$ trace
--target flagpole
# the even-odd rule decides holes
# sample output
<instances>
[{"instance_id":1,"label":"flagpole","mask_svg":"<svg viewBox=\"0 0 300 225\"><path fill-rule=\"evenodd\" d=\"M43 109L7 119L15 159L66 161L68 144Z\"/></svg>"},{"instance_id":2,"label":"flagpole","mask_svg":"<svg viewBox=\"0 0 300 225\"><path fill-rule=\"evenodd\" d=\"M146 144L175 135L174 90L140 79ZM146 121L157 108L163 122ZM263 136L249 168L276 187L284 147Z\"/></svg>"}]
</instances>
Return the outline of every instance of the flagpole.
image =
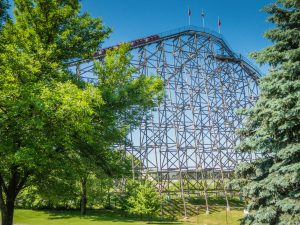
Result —
<instances>
[{"instance_id":1,"label":"flagpole","mask_svg":"<svg viewBox=\"0 0 300 225\"><path fill-rule=\"evenodd\" d=\"M190 27L191 19L191 17L190 19L191 15L190 2L190 0L187 0L188 8L188 24Z\"/></svg>"},{"instance_id":2,"label":"flagpole","mask_svg":"<svg viewBox=\"0 0 300 225\"><path fill-rule=\"evenodd\" d=\"M189 22L188 20L189 27L191 22L191 17L190 19L191 15L190 6L188 6L188 16Z\"/></svg>"},{"instance_id":3,"label":"flagpole","mask_svg":"<svg viewBox=\"0 0 300 225\"><path fill-rule=\"evenodd\" d=\"M218 17L218 29L220 35L221 33L221 26L220 17Z\"/></svg>"},{"instance_id":4,"label":"flagpole","mask_svg":"<svg viewBox=\"0 0 300 225\"><path fill-rule=\"evenodd\" d=\"M202 19L202 23L204 29L205 26L205 20L204 16L205 18L204 10L202 8L202 14L201 12Z\"/></svg>"}]
</instances>

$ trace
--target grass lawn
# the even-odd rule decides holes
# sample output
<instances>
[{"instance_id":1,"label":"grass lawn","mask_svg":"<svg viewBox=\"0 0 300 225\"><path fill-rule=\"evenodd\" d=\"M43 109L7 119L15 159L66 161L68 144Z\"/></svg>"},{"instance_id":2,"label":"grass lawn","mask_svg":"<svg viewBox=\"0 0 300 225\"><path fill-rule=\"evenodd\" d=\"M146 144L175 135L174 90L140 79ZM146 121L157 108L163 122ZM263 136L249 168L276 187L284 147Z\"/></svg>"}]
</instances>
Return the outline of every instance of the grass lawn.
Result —
<instances>
[{"instance_id":1,"label":"grass lawn","mask_svg":"<svg viewBox=\"0 0 300 225\"><path fill-rule=\"evenodd\" d=\"M126 217L117 212L106 210L99 210L89 211L87 216L81 217L79 211L42 211L26 210L16 209L14 219L14 224L19 225L113 225L127 225L160 224L189 225L201 224L202 225L206 224L207 225L239 225L239 219L243 216L243 212L240 210L232 210L227 213L227 219L228 223L226 223L226 211L222 209L222 210L215 209L208 215L201 212L199 216L186 219L187 220L173 222L171 221L142 221L137 217Z\"/></svg>"},{"instance_id":2,"label":"grass lawn","mask_svg":"<svg viewBox=\"0 0 300 225\"><path fill-rule=\"evenodd\" d=\"M211 207L210 210L210 214L208 215L204 213L206 212L200 212L199 216L196 216L189 219L189 221L193 224L197 224L202 225L206 224L207 225L239 225L240 223L240 219L243 218L244 214L243 213L243 209L231 209L230 211L226 212L226 210L222 207L223 208L217 207Z\"/></svg>"}]
</instances>

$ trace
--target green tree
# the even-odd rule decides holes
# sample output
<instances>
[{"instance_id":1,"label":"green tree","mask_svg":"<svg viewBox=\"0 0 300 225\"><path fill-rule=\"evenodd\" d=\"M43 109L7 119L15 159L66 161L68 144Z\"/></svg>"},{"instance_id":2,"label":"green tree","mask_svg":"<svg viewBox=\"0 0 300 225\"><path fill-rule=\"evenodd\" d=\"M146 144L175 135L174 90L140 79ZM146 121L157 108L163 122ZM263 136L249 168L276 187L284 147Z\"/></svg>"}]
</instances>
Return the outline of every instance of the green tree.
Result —
<instances>
[{"instance_id":1,"label":"green tree","mask_svg":"<svg viewBox=\"0 0 300 225\"><path fill-rule=\"evenodd\" d=\"M142 215L153 216L158 215L161 204L161 199L159 194L157 191L149 181L143 181L145 182L139 184L136 186L134 191L128 199L128 204L127 209L130 213Z\"/></svg>"},{"instance_id":2,"label":"green tree","mask_svg":"<svg viewBox=\"0 0 300 225\"><path fill-rule=\"evenodd\" d=\"M99 67L99 83L96 85L80 82L66 64L77 59L89 57L94 53L111 31L104 27L100 19L93 19L87 13L80 14L80 5L78 0L14 0L14 20L7 19L0 33L0 140L0 205L2 217L2 225L12 225L15 201L21 190L30 185L36 185L52 176L57 176L73 162L94 158L99 166L106 164L105 149L110 149L112 144L121 140L129 132L130 122L134 126L147 111L156 104L162 90L163 84L158 78L141 76L135 80L132 76L135 71L129 66L128 46L121 46L119 50L109 52L104 64Z\"/></svg>"},{"instance_id":3,"label":"green tree","mask_svg":"<svg viewBox=\"0 0 300 225\"><path fill-rule=\"evenodd\" d=\"M109 172L105 171L99 166L95 162L94 158L88 158L70 162L65 161L67 169L55 170L49 171L50 174L46 177L45 176L41 177L39 182L34 185L24 189L18 197L17 206L25 208L31 208L35 209L40 208L50 208L55 209L59 208L72 209L76 209L80 208L82 215L85 215L87 207L91 208L96 207L107 206L109 202L108 197L110 191L118 191L114 185L114 180L132 175L131 170L131 160L125 158L122 152L115 150L109 150L105 152L106 158L103 162L109 165Z\"/></svg>"},{"instance_id":4,"label":"green tree","mask_svg":"<svg viewBox=\"0 0 300 225\"><path fill-rule=\"evenodd\" d=\"M243 193L249 201L248 208L251 212L243 221L243 223L260 224L300 224L300 104L300 4L299 0L279 0L263 9L270 14L268 20L276 25L273 29L267 31L264 35L274 43L270 46L258 53L253 53L254 58L261 64L265 63L271 66L268 75L263 77L260 81L260 85L261 91L260 96L254 108L246 112L247 117L247 121L243 129L238 132L242 139L238 147L239 151L262 153L262 158L250 163L242 164L237 168L235 172L238 179L233 183L238 186L243 186Z\"/></svg>"}]
</instances>

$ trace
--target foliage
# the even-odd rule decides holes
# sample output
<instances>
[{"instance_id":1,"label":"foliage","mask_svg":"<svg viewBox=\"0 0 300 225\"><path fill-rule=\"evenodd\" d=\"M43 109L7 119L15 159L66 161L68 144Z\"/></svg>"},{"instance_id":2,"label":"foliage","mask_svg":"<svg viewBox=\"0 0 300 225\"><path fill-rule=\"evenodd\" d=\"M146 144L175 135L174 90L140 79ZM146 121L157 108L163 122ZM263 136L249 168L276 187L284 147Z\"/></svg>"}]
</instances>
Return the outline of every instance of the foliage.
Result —
<instances>
[{"instance_id":1,"label":"foliage","mask_svg":"<svg viewBox=\"0 0 300 225\"><path fill-rule=\"evenodd\" d=\"M9 14L8 16L7 10L9 7L8 0L0 0L0 28L2 28L3 23L9 18Z\"/></svg>"},{"instance_id":2,"label":"foliage","mask_svg":"<svg viewBox=\"0 0 300 225\"><path fill-rule=\"evenodd\" d=\"M14 20L8 19L0 33L0 73L0 140L0 203L3 225L12 225L14 203L19 192L27 186L41 187L51 180L65 180L68 176L68 170L75 171L76 167L85 161L94 161L96 165L100 167L105 174L111 174L110 157L109 153L112 149L112 144L121 142L129 130L131 123L134 127L142 116L158 102L164 85L158 78L141 76L133 79L134 70L129 67L128 46L123 46L108 53L103 65L98 65L99 81L97 85L80 82L68 67L69 62L91 56L98 48L111 31L104 27L100 19L93 19L87 13L80 14L80 4L78 0L14 0Z\"/></svg>"},{"instance_id":3,"label":"foliage","mask_svg":"<svg viewBox=\"0 0 300 225\"><path fill-rule=\"evenodd\" d=\"M31 186L24 189L22 191L18 197L16 206L19 208L32 209L61 209L65 210L74 209L79 209L80 205L81 192L81 188L80 183L78 177L75 179L67 179L53 180L53 184L50 179L45 182L44 180L42 185L38 185L37 187ZM108 177L100 178L93 174L89 174L87 181L87 208L98 208L105 207L108 203L108 195L109 191L113 188L113 178ZM47 190L42 190L40 189L45 186L49 186Z\"/></svg>"},{"instance_id":4,"label":"foliage","mask_svg":"<svg viewBox=\"0 0 300 225\"><path fill-rule=\"evenodd\" d=\"M136 188L137 188L139 184L140 183L132 179L126 179L126 183L125 190L120 190L117 194L113 196L113 198L116 202L118 208L119 208L123 211L128 212L131 206L129 203L129 198L135 195L136 193Z\"/></svg>"},{"instance_id":5,"label":"foliage","mask_svg":"<svg viewBox=\"0 0 300 225\"><path fill-rule=\"evenodd\" d=\"M161 204L161 199L159 194L157 191L149 181L144 181L146 182L141 183L136 186L135 190L132 194L128 199L128 210L130 213L143 215L152 216L157 215L159 212Z\"/></svg>"},{"instance_id":6,"label":"foliage","mask_svg":"<svg viewBox=\"0 0 300 225\"><path fill-rule=\"evenodd\" d=\"M74 165L70 165L68 170L63 171L59 174L55 174L56 170L50 172L55 173L43 178L37 186L30 186L24 189L18 197L17 206L21 208L36 209L78 209L80 205L82 191L81 180L84 176L86 179L86 196L87 200L86 205L89 208L95 208L106 207L109 203L109 193L115 191L114 182L115 179L119 179L121 176L125 177L131 175L130 167L131 168L129 159L124 159L123 155L118 151L111 151L107 153L111 156L108 164L113 167L110 175L108 175L91 161L83 163L79 164L79 162ZM114 198L113 194L110 198Z\"/></svg>"},{"instance_id":7,"label":"foliage","mask_svg":"<svg viewBox=\"0 0 300 225\"><path fill-rule=\"evenodd\" d=\"M42 178L39 184L34 186L30 186L22 190L22 191L18 197L17 206L21 208L36 209L79 209L82 195L82 190L81 179L86 177L86 206L89 208L97 208L109 206L111 200L118 196L113 194L114 191L118 191L114 185L114 180L132 175L131 170L131 158L124 158L123 153L118 151L110 151L105 154L110 155L108 164L112 167L109 175L104 172L100 167L95 165L93 161L83 160L80 162L76 162L76 165L69 165L68 170L60 171L60 174L55 174L57 171L51 171L51 175Z\"/></svg>"},{"instance_id":8,"label":"foliage","mask_svg":"<svg viewBox=\"0 0 300 225\"><path fill-rule=\"evenodd\" d=\"M53 183L50 182L51 180L44 181L42 185L34 186L32 185L23 189L18 196L16 203L17 208L36 209L75 209L79 207L79 196L78 192L79 186L68 179L66 180L62 180L53 178ZM47 186L45 185L49 185L47 191L41 190L41 188Z\"/></svg>"},{"instance_id":9,"label":"foliage","mask_svg":"<svg viewBox=\"0 0 300 225\"><path fill-rule=\"evenodd\" d=\"M248 117L245 127L239 131L239 135L244 139L238 147L238 150L246 152L258 152L262 153L262 158L250 163L240 165L235 172L238 179L233 183L236 187L243 186L243 193L248 199L252 199L248 206L249 210L253 212L246 217L243 222L251 222L251 224L300 224L300 127L300 16L300 2L297 0L280 0L275 3L266 7L265 11L271 15L268 20L276 25L275 29L268 30L264 35L273 42L273 45L253 55L259 63L267 63L272 66L268 76L263 77L260 81L261 93L255 107L249 111L246 112Z\"/></svg>"}]
</instances>

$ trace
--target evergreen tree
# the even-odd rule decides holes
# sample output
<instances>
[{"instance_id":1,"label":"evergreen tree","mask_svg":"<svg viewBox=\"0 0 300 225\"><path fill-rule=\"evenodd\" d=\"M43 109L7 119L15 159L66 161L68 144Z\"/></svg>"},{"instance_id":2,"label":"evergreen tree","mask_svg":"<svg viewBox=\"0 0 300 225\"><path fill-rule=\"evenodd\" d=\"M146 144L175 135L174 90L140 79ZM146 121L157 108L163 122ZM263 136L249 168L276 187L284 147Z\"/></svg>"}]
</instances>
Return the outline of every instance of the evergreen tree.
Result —
<instances>
[{"instance_id":1,"label":"evergreen tree","mask_svg":"<svg viewBox=\"0 0 300 225\"><path fill-rule=\"evenodd\" d=\"M249 201L248 209L252 212L244 218L243 223L248 223L257 225L268 224L272 225L277 224L300 224L300 9L300 0L279 0L275 3L265 7L264 11L270 14L268 20L275 24L275 28L267 31L264 35L273 42L273 45L257 53L252 54L260 64L268 63L271 67L268 75L264 76L260 81L260 85L261 91L260 96L254 108L246 112L247 116L247 121L244 128L239 131L242 140L237 149L244 152L251 152L262 153L262 157L251 163L242 164L236 168L236 172L237 180L233 183L243 187L243 193Z\"/></svg>"},{"instance_id":2,"label":"evergreen tree","mask_svg":"<svg viewBox=\"0 0 300 225\"><path fill-rule=\"evenodd\" d=\"M7 11L7 10L9 7L9 5L7 0L0 0L0 28L1 28L3 24L9 17Z\"/></svg>"}]
</instances>

